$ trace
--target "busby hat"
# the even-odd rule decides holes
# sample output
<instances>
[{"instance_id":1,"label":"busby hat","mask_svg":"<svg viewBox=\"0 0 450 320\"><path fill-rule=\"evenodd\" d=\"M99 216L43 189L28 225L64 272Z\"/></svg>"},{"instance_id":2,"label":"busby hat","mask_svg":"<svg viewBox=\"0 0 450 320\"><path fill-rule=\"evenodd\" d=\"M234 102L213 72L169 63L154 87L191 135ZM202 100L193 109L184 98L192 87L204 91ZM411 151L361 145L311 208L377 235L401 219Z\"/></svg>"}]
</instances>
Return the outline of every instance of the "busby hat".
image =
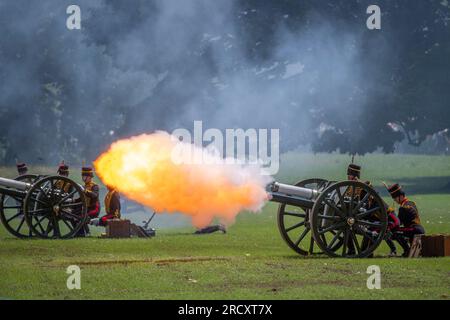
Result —
<instances>
[{"instance_id":1,"label":"busby hat","mask_svg":"<svg viewBox=\"0 0 450 320\"><path fill-rule=\"evenodd\" d=\"M404 195L406 195L405 194L402 189L400 185L398 183L393 185L392 184L389 188L388 186L388 190L392 198L394 199L399 196Z\"/></svg>"},{"instance_id":2,"label":"busby hat","mask_svg":"<svg viewBox=\"0 0 450 320\"><path fill-rule=\"evenodd\" d=\"M22 162L23 163L16 163L17 170L19 174L25 174L28 170L28 168L26 164Z\"/></svg>"},{"instance_id":3,"label":"busby hat","mask_svg":"<svg viewBox=\"0 0 450 320\"><path fill-rule=\"evenodd\" d=\"M93 177L94 176L93 169L90 167L83 166L82 169L82 176L89 176Z\"/></svg>"},{"instance_id":4,"label":"busby hat","mask_svg":"<svg viewBox=\"0 0 450 320\"><path fill-rule=\"evenodd\" d=\"M347 171L347 175L351 175L360 178L360 176L361 166L352 163L350 164L349 165Z\"/></svg>"}]
</instances>

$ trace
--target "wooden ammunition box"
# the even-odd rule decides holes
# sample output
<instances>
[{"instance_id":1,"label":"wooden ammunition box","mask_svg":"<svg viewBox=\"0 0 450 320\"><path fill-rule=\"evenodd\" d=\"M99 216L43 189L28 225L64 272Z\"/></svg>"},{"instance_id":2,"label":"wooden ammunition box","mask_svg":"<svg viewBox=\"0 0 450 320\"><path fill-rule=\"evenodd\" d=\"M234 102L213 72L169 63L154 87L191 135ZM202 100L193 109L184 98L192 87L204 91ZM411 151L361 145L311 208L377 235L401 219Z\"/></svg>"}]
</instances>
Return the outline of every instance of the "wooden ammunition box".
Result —
<instances>
[{"instance_id":1,"label":"wooden ammunition box","mask_svg":"<svg viewBox=\"0 0 450 320\"><path fill-rule=\"evenodd\" d=\"M128 220L123 220L115 219L113 220L109 220L106 227L106 237L109 238L129 238L131 235L130 225L130 221Z\"/></svg>"},{"instance_id":2,"label":"wooden ammunition box","mask_svg":"<svg viewBox=\"0 0 450 320\"><path fill-rule=\"evenodd\" d=\"M437 257L450 256L450 235L439 234L435 235L421 235L421 253L422 257Z\"/></svg>"}]
</instances>

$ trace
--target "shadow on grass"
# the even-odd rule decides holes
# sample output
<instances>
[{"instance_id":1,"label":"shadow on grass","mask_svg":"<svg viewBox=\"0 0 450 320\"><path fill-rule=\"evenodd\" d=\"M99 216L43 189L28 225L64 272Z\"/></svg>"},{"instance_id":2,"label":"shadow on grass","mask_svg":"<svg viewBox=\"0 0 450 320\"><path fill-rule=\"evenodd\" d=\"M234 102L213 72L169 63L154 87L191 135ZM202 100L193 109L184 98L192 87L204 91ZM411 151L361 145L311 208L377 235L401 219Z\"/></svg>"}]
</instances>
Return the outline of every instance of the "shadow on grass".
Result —
<instances>
[{"instance_id":1,"label":"shadow on grass","mask_svg":"<svg viewBox=\"0 0 450 320\"><path fill-rule=\"evenodd\" d=\"M420 194L441 194L450 193L450 176L444 176L440 177L425 177L403 178L395 178L389 179L403 186L404 191L409 195ZM386 189L382 187L376 187L377 191L380 191L382 195L387 194Z\"/></svg>"}]
</instances>

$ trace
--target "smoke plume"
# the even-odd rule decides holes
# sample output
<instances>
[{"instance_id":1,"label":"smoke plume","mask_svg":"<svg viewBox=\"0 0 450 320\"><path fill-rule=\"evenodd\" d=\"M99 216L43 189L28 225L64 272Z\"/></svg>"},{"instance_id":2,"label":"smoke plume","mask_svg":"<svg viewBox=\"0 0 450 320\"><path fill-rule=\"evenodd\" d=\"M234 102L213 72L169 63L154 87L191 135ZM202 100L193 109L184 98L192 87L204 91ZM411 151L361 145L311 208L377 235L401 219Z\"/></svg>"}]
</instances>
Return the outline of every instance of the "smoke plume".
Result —
<instances>
[{"instance_id":1,"label":"smoke plume","mask_svg":"<svg viewBox=\"0 0 450 320\"><path fill-rule=\"evenodd\" d=\"M179 140L165 132L157 132L152 134L145 134L122 140L113 143L110 148L95 161L95 169L101 180L107 185L113 187L131 199L152 208L158 213L169 212L167 213L180 212L192 217L192 223L197 227L203 227L207 225L216 217L224 223L229 224L233 222L236 215L242 210L259 211L267 199L265 187L271 178L260 174L260 168L227 163L225 159L220 158L203 148ZM193 162L192 159L203 159L204 163L200 161Z\"/></svg>"}]
</instances>

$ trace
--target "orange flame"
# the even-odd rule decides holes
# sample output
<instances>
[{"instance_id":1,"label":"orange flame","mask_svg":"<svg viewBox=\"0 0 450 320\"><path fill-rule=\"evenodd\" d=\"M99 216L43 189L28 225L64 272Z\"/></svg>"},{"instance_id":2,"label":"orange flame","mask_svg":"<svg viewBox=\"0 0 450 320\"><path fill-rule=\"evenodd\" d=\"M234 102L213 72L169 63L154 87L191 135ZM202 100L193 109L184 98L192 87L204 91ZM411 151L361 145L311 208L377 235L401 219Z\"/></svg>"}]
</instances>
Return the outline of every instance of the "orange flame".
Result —
<instances>
[{"instance_id":1,"label":"orange flame","mask_svg":"<svg viewBox=\"0 0 450 320\"><path fill-rule=\"evenodd\" d=\"M265 187L271 178L260 174L259 168L234 164L229 164L218 156L212 154L206 149L183 142L165 132L158 131L152 134L145 134L127 139L120 140L112 144L107 152L103 153L94 163L97 174L104 184L115 188L129 198L154 209L158 213L166 212L170 213L179 212L191 216L194 226L203 227L209 224L217 216L221 222L229 224L233 222L236 215L242 210L259 211L267 199ZM214 160L204 164L198 164L187 161L198 156ZM174 153L179 159L174 162Z\"/></svg>"}]
</instances>

